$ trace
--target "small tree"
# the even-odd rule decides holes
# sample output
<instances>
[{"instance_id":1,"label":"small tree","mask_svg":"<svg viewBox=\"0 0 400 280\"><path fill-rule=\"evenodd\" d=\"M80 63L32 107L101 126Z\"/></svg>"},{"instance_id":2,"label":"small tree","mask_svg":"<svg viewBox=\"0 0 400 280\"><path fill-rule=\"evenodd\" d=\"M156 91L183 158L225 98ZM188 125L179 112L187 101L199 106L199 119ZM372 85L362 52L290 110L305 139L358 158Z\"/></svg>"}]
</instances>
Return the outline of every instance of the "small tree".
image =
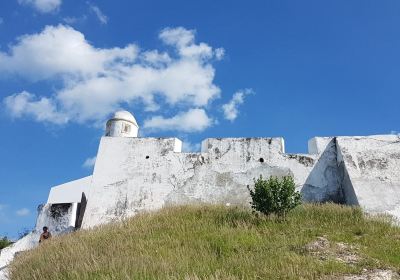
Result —
<instances>
[{"instance_id":1,"label":"small tree","mask_svg":"<svg viewBox=\"0 0 400 280\"><path fill-rule=\"evenodd\" d=\"M264 180L261 175L258 179L253 181L255 182L254 191L247 186L252 199L251 206L254 210L258 211L266 215L276 214L280 217L285 217L288 211L294 208L301 203L301 194L295 190L295 184L293 178L289 176L284 177L281 179L271 176L268 180Z\"/></svg>"},{"instance_id":2,"label":"small tree","mask_svg":"<svg viewBox=\"0 0 400 280\"><path fill-rule=\"evenodd\" d=\"M10 245L11 244L13 243L8 239L8 238L4 236L4 237L1 238L0 236L0 250Z\"/></svg>"}]
</instances>

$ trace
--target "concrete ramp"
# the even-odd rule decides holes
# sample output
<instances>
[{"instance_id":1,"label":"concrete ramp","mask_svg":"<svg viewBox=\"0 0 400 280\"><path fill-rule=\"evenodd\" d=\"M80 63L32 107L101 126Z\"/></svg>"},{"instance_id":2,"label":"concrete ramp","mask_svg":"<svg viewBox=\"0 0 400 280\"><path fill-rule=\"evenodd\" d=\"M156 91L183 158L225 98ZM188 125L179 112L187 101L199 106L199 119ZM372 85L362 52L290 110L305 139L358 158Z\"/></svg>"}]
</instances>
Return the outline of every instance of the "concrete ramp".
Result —
<instances>
[{"instance_id":1,"label":"concrete ramp","mask_svg":"<svg viewBox=\"0 0 400 280\"><path fill-rule=\"evenodd\" d=\"M375 135L377 136L353 137L336 137L337 155L338 166L343 170L342 185L346 204L361 206L366 211L372 213L388 213L400 217L400 137L393 135Z\"/></svg>"}]
</instances>

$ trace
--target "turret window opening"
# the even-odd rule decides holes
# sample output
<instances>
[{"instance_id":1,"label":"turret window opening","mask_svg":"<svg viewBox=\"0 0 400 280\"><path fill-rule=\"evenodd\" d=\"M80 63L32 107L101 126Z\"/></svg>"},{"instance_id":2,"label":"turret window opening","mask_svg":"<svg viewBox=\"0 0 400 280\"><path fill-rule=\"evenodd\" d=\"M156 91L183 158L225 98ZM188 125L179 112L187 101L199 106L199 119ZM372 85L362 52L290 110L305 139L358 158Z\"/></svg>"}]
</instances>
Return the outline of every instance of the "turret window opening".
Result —
<instances>
[{"instance_id":1,"label":"turret window opening","mask_svg":"<svg viewBox=\"0 0 400 280\"><path fill-rule=\"evenodd\" d=\"M125 133L130 133L131 131L131 125L127 124L123 124L122 132Z\"/></svg>"}]
</instances>

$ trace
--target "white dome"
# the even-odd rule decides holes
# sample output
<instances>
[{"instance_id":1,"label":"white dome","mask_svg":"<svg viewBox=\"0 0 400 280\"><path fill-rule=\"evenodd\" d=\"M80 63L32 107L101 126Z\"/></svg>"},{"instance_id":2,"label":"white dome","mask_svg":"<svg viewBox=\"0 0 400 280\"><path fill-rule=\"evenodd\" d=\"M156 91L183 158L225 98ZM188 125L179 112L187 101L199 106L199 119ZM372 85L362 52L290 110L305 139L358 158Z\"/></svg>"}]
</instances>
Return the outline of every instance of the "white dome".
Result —
<instances>
[{"instance_id":1,"label":"white dome","mask_svg":"<svg viewBox=\"0 0 400 280\"><path fill-rule=\"evenodd\" d=\"M130 112L126 111L117 111L112 118L107 121L106 126L105 136L114 137L137 137L138 133L139 127L134 117Z\"/></svg>"},{"instance_id":2,"label":"white dome","mask_svg":"<svg viewBox=\"0 0 400 280\"><path fill-rule=\"evenodd\" d=\"M135 118L134 117L130 112L126 111L116 111L111 119L112 120L122 120L127 121L133 124L138 127L138 125Z\"/></svg>"}]
</instances>

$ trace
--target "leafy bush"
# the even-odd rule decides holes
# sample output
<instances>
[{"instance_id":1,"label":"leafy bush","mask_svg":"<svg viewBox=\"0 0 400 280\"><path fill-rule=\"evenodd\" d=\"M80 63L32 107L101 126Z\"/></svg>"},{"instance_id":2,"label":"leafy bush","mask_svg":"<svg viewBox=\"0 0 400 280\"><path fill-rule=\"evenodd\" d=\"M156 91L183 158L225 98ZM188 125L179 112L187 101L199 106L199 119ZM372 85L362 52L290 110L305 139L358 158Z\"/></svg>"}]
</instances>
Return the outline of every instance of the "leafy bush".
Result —
<instances>
[{"instance_id":1,"label":"leafy bush","mask_svg":"<svg viewBox=\"0 0 400 280\"><path fill-rule=\"evenodd\" d=\"M285 217L288 211L294 208L301 203L301 196L299 192L295 191L295 184L293 178L289 176L284 177L281 179L271 176L268 180L264 180L261 175L257 180L254 180L255 183L254 190L253 190L248 186L252 200L251 205L253 209L262 213L266 215L275 214L281 217Z\"/></svg>"},{"instance_id":2,"label":"leafy bush","mask_svg":"<svg viewBox=\"0 0 400 280\"><path fill-rule=\"evenodd\" d=\"M2 237L4 238L0 238L0 250L10 245L11 244L13 243L6 237Z\"/></svg>"}]
</instances>

